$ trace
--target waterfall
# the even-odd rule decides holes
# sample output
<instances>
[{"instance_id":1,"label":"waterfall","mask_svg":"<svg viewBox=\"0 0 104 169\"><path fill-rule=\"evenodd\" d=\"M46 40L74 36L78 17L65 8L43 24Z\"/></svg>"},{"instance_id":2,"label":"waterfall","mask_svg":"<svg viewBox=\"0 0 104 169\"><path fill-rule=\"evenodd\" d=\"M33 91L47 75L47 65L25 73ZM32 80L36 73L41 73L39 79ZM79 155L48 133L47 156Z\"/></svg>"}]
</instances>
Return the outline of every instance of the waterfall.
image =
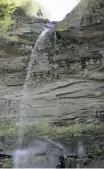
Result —
<instances>
[{"instance_id":1,"label":"waterfall","mask_svg":"<svg viewBox=\"0 0 104 169\"><path fill-rule=\"evenodd\" d=\"M50 30L51 29L46 28L48 29L46 29L42 32L37 40L31 55L30 61L28 67L27 73L24 84L24 92L28 86L28 84L31 72L33 63L34 63L35 57L37 60L38 54L37 50L39 46L40 46L42 41L43 41L45 36Z\"/></svg>"},{"instance_id":2,"label":"waterfall","mask_svg":"<svg viewBox=\"0 0 104 169\"><path fill-rule=\"evenodd\" d=\"M40 35L35 44L34 49L32 49L30 60L27 70L27 72L23 87L23 92L22 90L23 95L29 94L28 93L28 86L29 88L28 84L31 76L31 73L34 61L38 58L38 49L43 41L46 35L49 31L49 29L45 29ZM23 140L24 140L24 128L26 123L27 125L28 121L27 119L26 121L24 117L26 117L26 111L23 103L23 99L22 98L20 105L20 111L19 109L20 114L19 117L20 115L20 120L18 125L21 127L19 131L18 139L19 145L19 149L21 149ZM28 151L25 151L17 150L15 155L14 158L14 164L15 162L14 166L17 167L21 157L23 156L25 159L28 155Z\"/></svg>"},{"instance_id":3,"label":"waterfall","mask_svg":"<svg viewBox=\"0 0 104 169\"><path fill-rule=\"evenodd\" d=\"M32 165L32 161L30 160L34 160L35 156L40 153L40 154L46 152L44 153L48 152L47 158L52 158L52 153L51 155L53 148L49 151L48 150L51 145L51 147L53 146L56 150L58 147L59 152L62 151L63 153L63 149L64 149L62 145L53 141L49 139L44 139L47 141L37 141L35 140L33 141L37 143L31 148L30 146L30 148L28 147L24 149L22 143L23 145L24 137L24 130L29 121L28 120L28 116L27 119L23 118L27 116L25 108L23 102L23 97L20 104L20 122L18 124L20 127L18 138L19 147L18 148L15 152L14 155L14 168L27 167L29 167L29 165ZM40 35L38 39L35 44L34 48L32 49L30 61L28 66L27 71L26 77L24 82L22 94L23 96L28 95L29 84L32 70L34 61L37 60L38 60L38 51L41 46L41 43L44 42L46 35L50 30L50 28L45 28L45 29ZM55 158L56 160L56 155ZM35 165L34 167L36 167Z\"/></svg>"},{"instance_id":4,"label":"waterfall","mask_svg":"<svg viewBox=\"0 0 104 169\"><path fill-rule=\"evenodd\" d=\"M27 70L27 72L23 87L23 95L27 95L28 94L28 90L29 86L28 85L31 75L31 73L34 61L38 59L38 49L41 45L41 44L49 30L50 29L45 29L40 35L35 44L34 48L32 50L29 64ZM28 118L27 120L23 117L26 117L26 112L23 102L23 100L21 100L20 107L20 112L19 110L20 114L20 120L19 125L22 126L22 129L20 129L19 136L19 143L21 144L23 140L24 131L23 127L26 126L24 125L28 123Z\"/></svg>"},{"instance_id":5,"label":"waterfall","mask_svg":"<svg viewBox=\"0 0 104 169\"><path fill-rule=\"evenodd\" d=\"M19 149L15 151L14 156L14 167L17 168L23 168L21 167L25 168L23 167L29 168L27 167L32 166L32 162L34 159L35 155L39 154L39 153L43 154L42 153L44 154L46 150L47 146L47 143L43 142L36 141L34 147L32 147L25 149Z\"/></svg>"},{"instance_id":6,"label":"waterfall","mask_svg":"<svg viewBox=\"0 0 104 169\"><path fill-rule=\"evenodd\" d=\"M84 146L82 141L78 141L78 145L77 149L78 149L79 163L77 165L77 169L79 169L81 166L81 161L82 161L85 154Z\"/></svg>"}]
</instances>

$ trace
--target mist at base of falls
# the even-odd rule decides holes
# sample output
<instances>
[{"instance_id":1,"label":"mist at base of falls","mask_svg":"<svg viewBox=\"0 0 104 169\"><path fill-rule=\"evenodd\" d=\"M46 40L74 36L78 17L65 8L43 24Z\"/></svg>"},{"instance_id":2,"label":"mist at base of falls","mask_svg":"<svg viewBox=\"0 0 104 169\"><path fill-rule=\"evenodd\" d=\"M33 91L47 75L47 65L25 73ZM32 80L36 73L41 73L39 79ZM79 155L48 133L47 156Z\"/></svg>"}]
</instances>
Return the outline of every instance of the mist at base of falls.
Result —
<instances>
[{"instance_id":1,"label":"mist at base of falls","mask_svg":"<svg viewBox=\"0 0 104 169\"><path fill-rule=\"evenodd\" d=\"M53 157L55 162L56 159L56 165L57 163L56 156L60 154L60 153L63 148L61 145L48 139L47 140L42 142L34 140L34 147L31 147L31 146L24 149L22 146L22 144L24 140L24 130L26 126L27 123L28 125L28 119L26 120L24 120L26 116L26 113L25 108L22 102L24 100L22 100L20 104L20 122L16 125L20 126L18 138L18 145L19 145L17 150L15 151L14 156L14 166L15 168L22 167L37 167L37 165L33 162L36 157L37 154L45 154L47 159L53 163L52 160ZM32 49L30 61L27 70L27 72L23 87L23 91L22 92L24 96L28 95L29 83L31 77L31 73L33 66L34 61L37 60L38 63L38 51L41 46L41 44L44 40L48 32L51 31L50 28L44 28L44 30L40 35L35 44L34 48ZM50 164L52 166L52 164L51 164L44 163L45 167L49 167ZM53 153L57 153L54 155L52 154L52 149L54 150ZM49 148L52 146L54 148ZM49 157L50 159L50 160L48 159ZM57 151L56 150L57 148ZM39 165L40 167L40 164Z\"/></svg>"},{"instance_id":2,"label":"mist at base of falls","mask_svg":"<svg viewBox=\"0 0 104 169\"><path fill-rule=\"evenodd\" d=\"M24 167L29 168L36 167L34 168L38 167L45 168L43 167L55 168L53 167L57 166L58 162L58 158L61 154L62 156L62 148L60 151L60 143L58 148L58 143L52 142L54 141L48 141L50 140L46 141L45 140L41 141L38 141L34 140L34 143L29 147L16 150L14 154L14 167L16 168L20 167L19 168L23 167L24 169ZM64 148L63 149L64 151Z\"/></svg>"}]
</instances>

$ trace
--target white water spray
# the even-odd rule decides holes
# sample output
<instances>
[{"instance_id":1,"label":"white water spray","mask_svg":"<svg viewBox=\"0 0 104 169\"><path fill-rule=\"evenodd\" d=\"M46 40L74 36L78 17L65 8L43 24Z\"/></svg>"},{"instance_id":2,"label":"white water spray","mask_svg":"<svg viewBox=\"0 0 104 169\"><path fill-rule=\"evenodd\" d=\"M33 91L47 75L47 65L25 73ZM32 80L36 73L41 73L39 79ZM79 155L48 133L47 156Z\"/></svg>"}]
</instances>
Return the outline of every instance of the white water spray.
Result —
<instances>
[{"instance_id":1,"label":"white water spray","mask_svg":"<svg viewBox=\"0 0 104 169\"><path fill-rule=\"evenodd\" d=\"M84 146L82 141L78 141L78 154L80 162L81 162L81 159L82 161L85 154ZM78 169L82 166L81 165L79 162L77 165L77 169Z\"/></svg>"},{"instance_id":2,"label":"white water spray","mask_svg":"<svg viewBox=\"0 0 104 169\"><path fill-rule=\"evenodd\" d=\"M24 140L24 130L26 126L27 123L28 125L28 119L29 118L25 119L26 115L26 111L25 107L23 103L23 99L21 100L20 109L20 123L19 121L20 129L18 139L19 144L19 148L14 154L14 167L17 168L25 165L27 168L30 163L31 163L31 159L38 153L41 153L45 150L43 150L45 146L44 144L48 143L53 146L58 148L59 150L63 151L64 148L58 143L51 141L53 140L46 139L46 142L41 142L37 145L36 145L31 149L24 149L22 148L22 144ZM24 82L23 89L23 96L28 95L28 91L30 79L33 66L34 61L37 60L38 60L38 50L41 46L42 41L43 42L46 35L50 30L49 28L47 29L45 29L40 35L34 47L34 49L32 49L31 57L30 60L27 70L27 74Z\"/></svg>"},{"instance_id":3,"label":"white water spray","mask_svg":"<svg viewBox=\"0 0 104 169\"><path fill-rule=\"evenodd\" d=\"M38 49L41 45L41 43L44 39L46 35L49 31L49 29L45 29L40 35L38 39L35 44L34 49L32 49L31 57L30 60L27 70L27 74L24 82L23 89L23 96L27 94L28 94L28 85L31 75L31 73L34 61L38 58ZM20 129L18 139L19 145L19 149L21 149L21 146L24 139L24 128L27 123L28 125L28 119L25 119L26 115L26 111L23 103L23 99L21 100L20 109L20 119L19 124L21 128ZM18 167L19 162L22 157L26 159L27 157L28 159L28 156L29 152L24 150L23 151L19 150L17 150L15 155L14 157L14 161L15 165L14 163L15 166L13 167Z\"/></svg>"},{"instance_id":4,"label":"white water spray","mask_svg":"<svg viewBox=\"0 0 104 169\"><path fill-rule=\"evenodd\" d=\"M81 159L85 154L85 152L83 144L81 141L78 141L78 154Z\"/></svg>"},{"instance_id":5,"label":"white water spray","mask_svg":"<svg viewBox=\"0 0 104 169\"><path fill-rule=\"evenodd\" d=\"M14 156L14 162L15 168L26 167L26 168L30 166L29 165L31 166L35 156L43 153L43 155L46 151L47 147L47 143L45 142L36 142L34 146L35 147L31 147L26 149L19 149L15 151Z\"/></svg>"},{"instance_id":6,"label":"white water spray","mask_svg":"<svg viewBox=\"0 0 104 169\"><path fill-rule=\"evenodd\" d=\"M49 30L50 29L45 29L40 35L35 44L34 49L32 49L32 51L30 61L27 69L27 73L24 83L23 87L23 91L21 92L23 92L23 96L27 94L28 94L28 85L31 75L31 73L33 66L34 61L38 59L38 49L41 45L41 43L44 39ZM26 111L25 107L23 103L23 99L21 100L20 109L20 118L19 125L23 128L20 128L19 137L19 143L20 145L23 141L24 135L24 128L27 123L28 125L28 119L29 118L25 119L26 115Z\"/></svg>"},{"instance_id":7,"label":"white water spray","mask_svg":"<svg viewBox=\"0 0 104 169\"><path fill-rule=\"evenodd\" d=\"M43 41L45 36L49 31L51 29L45 29L40 35L38 39L39 40L37 40L31 55L30 61L28 67L26 78L24 84L24 90L27 88L30 76L32 68L32 66L36 57L37 60L38 54L37 50L39 46L40 46L42 41Z\"/></svg>"}]
</instances>

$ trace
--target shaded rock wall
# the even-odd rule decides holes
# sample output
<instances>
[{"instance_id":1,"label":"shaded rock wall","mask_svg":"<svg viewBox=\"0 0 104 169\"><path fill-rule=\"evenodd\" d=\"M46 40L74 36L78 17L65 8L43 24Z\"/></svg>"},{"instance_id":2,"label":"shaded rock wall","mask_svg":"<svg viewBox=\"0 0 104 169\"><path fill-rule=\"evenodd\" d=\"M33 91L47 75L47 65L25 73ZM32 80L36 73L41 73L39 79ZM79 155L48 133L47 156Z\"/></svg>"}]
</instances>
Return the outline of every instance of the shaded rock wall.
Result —
<instances>
[{"instance_id":1,"label":"shaded rock wall","mask_svg":"<svg viewBox=\"0 0 104 169\"><path fill-rule=\"evenodd\" d=\"M73 29L68 27L68 29L64 31L60 31L58 30L52 34L48 33L41 45L41 49L37 49L38 55L37 59L33 64L29 86L27 93L24 94L22 91L22 85L23 85L27 70L27 66L31 56L36 54L33 48L35 42L43 28L46 21L38 20L32 18L28 20L21 20L18 25L9 32L12 37L16 36L18 38L15 40L10 40L2 39L0 43L0 94L1 98L0 103L0 109L1 117L5 118L9 117L16 121L19 121L20 115L20 105L22 101L22 107L21 111L25 111L26 115L23 117L25 120L34 121L38 119L48 121L55 121L55 123L62 124L73 123L77 121L80 122L103 121L104 105L103 107L104 97L104 90L103 85L104 75L104 44L103 33L104 35L103 27L103 23L96 23L82 27L80 30L76 25ZM95 113L99 112L97 116Z\"/></svg>"}]
</instances>

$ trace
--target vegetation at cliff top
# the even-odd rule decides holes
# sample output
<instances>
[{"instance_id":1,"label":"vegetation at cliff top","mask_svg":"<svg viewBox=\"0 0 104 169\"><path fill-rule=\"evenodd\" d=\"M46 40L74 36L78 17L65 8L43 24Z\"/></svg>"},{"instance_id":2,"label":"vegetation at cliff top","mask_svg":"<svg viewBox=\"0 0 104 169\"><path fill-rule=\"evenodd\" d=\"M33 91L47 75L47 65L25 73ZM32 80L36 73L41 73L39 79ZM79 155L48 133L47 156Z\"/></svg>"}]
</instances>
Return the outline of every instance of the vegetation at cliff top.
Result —
<instances>
[{"instance_id":1,"label":"vegetation at cliff top","mask_svg":"<svg viewBox=\"0 0 104 169\"><path fill-rule=\"evenodd\" d=\"M15 8L15 4L11 2L8 2L4 0L1 0L0 3L0 35L4 35L7 31L9 27L13 22L12 18L11 20L11 15L13 12Z\"/></svg>"},{"instance_id":2,"label":"vegetation at cliff top","mask_svg":"<svg viewBox=\"0 0 104 169\"><path fill-rule=\"evenodd\" d=\"M32 0L0 0L0 36L7 37L7 33L10 26L10 25L15 23L15 20L12 19L12 15L14 11L18 8L22 9L26 15L36 16L36 14L39 8L40 8L39 4L36 4L38 3ZM43 13L44 15L44 12Z\"/></svg>"}]
</instances>

